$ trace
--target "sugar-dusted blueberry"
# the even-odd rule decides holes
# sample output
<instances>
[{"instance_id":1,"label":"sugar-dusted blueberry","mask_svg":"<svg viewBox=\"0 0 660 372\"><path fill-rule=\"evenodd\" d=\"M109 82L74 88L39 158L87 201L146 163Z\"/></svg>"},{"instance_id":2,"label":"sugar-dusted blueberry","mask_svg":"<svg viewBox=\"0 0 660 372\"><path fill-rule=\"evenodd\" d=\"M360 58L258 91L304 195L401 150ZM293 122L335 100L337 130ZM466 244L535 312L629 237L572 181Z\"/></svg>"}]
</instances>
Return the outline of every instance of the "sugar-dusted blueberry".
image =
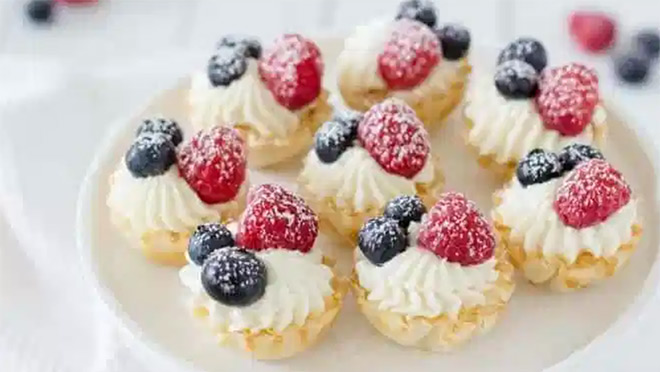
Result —
<instances>
[{"instance_id":1,"label":"sugar-dusted blueberry","mask_svg":"<svg viewBox=\"0 0 660 372\"><path fill-rule=\"evenodd\" d=\"M162 175L176 162L176 153L175 146L167 135L160 133L147 133L137 137L125 155L125 164L133 176L140 178Z\"/></svg>"},{"instance_id":2,"label":"sugar-dusted blueberry","mask_svg":"<svg viewBox=\"0 0 660 372\"><path fill-rule=\"evenodd\" d=\"M470 32L465 26L457 24L448 24L435 31L441 43L443 58L450 60L458 60L464 57L467 53L470 47L471 39Z\"/></svg>"},{"instance_id":3,"label":"sugar-dusted blueberry","mask_svg":"<svg viewBox=\"0 0 660 372\"><path fill-rule=\"evenodd\" d=\"M432 29L436 25L437 19L436 9L432 1L426 0L405 0L400 4L396 19L400 19L403 18L415 20L425 24Z\"/></svg>"},{"instance_id":4,"label":"sugar-dusted blueberry","mask_svg":"<svg viewBox=\"0 0 660 372\"><path fill-rule=\"evenodd\" d=\"M27 15L30 20L36 23L43 24L48 23L52 21L54 2L53 0L33 0L28 2L25 9Z\"/></svg>"},{"instance_id":5,"label":"sugar-dusted blueberry","mask_svg":"<svg viewBox=\"0 0 660 372\"><path fill-rule=\"evenodd\" d=\"M357 137L358 127L364 115L360 112L347 109L341 110L335 113L334 119L341 124L348 128L351 138L354 139Z\"/></svg>"},{"instance_id":6,"label":"sugar-dusted blueberry","mask_svg":"<svg viewBox=\"0 0 660 372\"><path fill-rule=\"evenodd\" d=\"M315 150L318 157L323 163L334 163L352 143L354 139L354 136L352 136L351 127L346 126L339 121L335 120L331 120L323 124L321 128L317 132L315 136Z\"/></svg>"},{"instance_id":7,"label":"sugar-dusted blueberry","mask_svg":"<svg viewBox=\"0 0 660 372\"><path fill-rule=\"evenodd\" d=\"M225 305L241 307L249 305L259 300L264 295L267 282L267 267L254 253L238 248L232 247L214 251L204 262L202 268L201 279L203 286L210 297Z\"/></svg>"},{"instance_id":8,"label":"sugar-dusted blueberry","mask_svg":"<svg viewBox=\"0 0 660 372\"><path fill-rule=\"evenodd\" d=\"M650 67L650 60L645 56L638 52L633 53L624 55L617 58L615 64L616 72L620 79L628 83L637 84L644 82L648 78Z\"/></svg>"},{"instance_id":9,"label":"sugar-dusted blueberry","mask_svg":"<svg viewBox=\"0 0 660 372\"><path fill-rule=\"evenodd\" d=\"M392 219L398 221L401 228L406 229L408 228L411 222L420 222L427 210L421 199L417 196L405 195L401 195L389 201L386 206L384 212L384 216Z\"/></svg>"},{"instance_id":10,"label":"sugar-dusted blueberry","mask_svg":"<svg viewBox=\"0 0 660 372\"><path fill-rule=\"evenodd\" d=\"M219 48L209 60L207 72L210 81L213 86L226 86L235 80L239 79L246 72L247 66L246 58L240 48Z\"/></svg>"},{"instance_id":11,"label":"sugar-dusted blueberry","mask_svg":"<svg viewBox=\"0 0 660 372\"><path fill-rule=\"evenodd\" d=\"M562 173L562 168L558 157L556 154L540 149L535 149L530 152L520 161L516 170L516 176L520 183L525 187L530 185L543 183L555 178L560 177Z\"/></svg>"},{"instance_id":12,"label":"sugar-dusted blueberry","mask_svg":"<svg viewBox=\"0 0 660 372\"><path fill-rule=\"evenodd\" d=\"M646 29L648 30L643 30L636 34L635 39L635 46L649 58L652 59L657 59L660 55L660 34L658 30L652 29Z\"/></svg>"},{"instance_id":13,"label":"sugar-dusted blueberry","mask_svg":"<svg viewBox=\"0 0 660 372\"><path fill-rule=\"evenodd\" d=\"M183 138L182 131L177 122L171 119L159 118L151 118L143 120L136 133L136 137L146 133L161 133L169 137L169 138L176 147L182 142Z\"/></svg>"},{"instance_id":14,"label":"sugar-dusted blueberry","mask_svg":"<svg viewBox=\"0 0 660 372\"><path fill-rule=\"evenodd\" d=\"M521 60L510 60L504 62L498 66L494 78L497 89L504 97L515 99L525 99L533 97L536 93L538 89L538 75L535 69L529 64Z\"/></svg>"},{"instance_id":15,"label":"sugar-dusted blueberry","mask_svg":"<svg viewBox=\"0 0 660 372\"><path fill-rule=\"evenodd\" d=\"M257 59L261 58L262 51L262 47L260 41L256 38L251 36L231 34L226 36L222 37L218 44L219 49L224 47L240 49L243 55L250 58Z\"/></svg>"},{"instance_id":16,"label":"sugar-dusted blueberry","mask_svg":"<svg viewBox=\"0 0 660 372\"><path fill-rule=\"evenodd\" d=\"M591 146L584 144L579 144L572 144L565 147L559 152L559 160L561 164L563 172L571 171L579 164L590 159L604 159L602 153L597 149Z\"/></svg>"},{"instance_id":17,"label":"sugar-dusted blueberry","mask_svg":"<svg viewBox=\"0 0 660 372\"><path fill-rule=\"evenodd\" d=\"M544 47L541 42L532 38L524 37L516 40L508 44L501 52L498 58L498 65L506 61L514 59L522 60L533 66L537 72L541 72L547 65L547 55Z\"/></svg>"},{"instance_id":18,"label":"sugar-dusted blueberry","mask_svg":"<svg viewBox=\"0 0 660 372\"><path fill-rule=\"evenodd\" d=\"M400 253L406 250L407 246L407 236L397 221L387 217L379 217L368 220L359 232L358 241L359 247L364 256L372 263L379 266L387 262Z\"/></svg>"},{"instance_id":19,"label":"sugar-dusted blueberry","mask_svg":"<svg viewBox=\"0 0 660 372\"><path fill-rule=\"evenodd\" d=\"M222 248L235 246L235 242L231 232L229 231L225 225L218 223L205 223L197 227L189 240L188 249L188 256L196 265L202 265L208 256L213 252Z\"/></svg>"}]
</instances>

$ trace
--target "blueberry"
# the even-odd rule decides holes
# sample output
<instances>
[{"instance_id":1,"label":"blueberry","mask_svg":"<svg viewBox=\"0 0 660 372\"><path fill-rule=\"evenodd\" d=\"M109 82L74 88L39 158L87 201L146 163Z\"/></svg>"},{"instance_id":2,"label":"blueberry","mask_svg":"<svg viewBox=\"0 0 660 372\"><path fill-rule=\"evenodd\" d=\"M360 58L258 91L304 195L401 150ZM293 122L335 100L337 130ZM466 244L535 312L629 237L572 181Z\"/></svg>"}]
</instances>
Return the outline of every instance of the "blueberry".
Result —
<instances>
[{"instance_id":1,"label":"blueberry","mask_svg":"<svg viewBox=\"0 0 660 372\"><path fill-rule=\"evenodd\" d=\"M660 35L657 30L650 29L641 31L635 36L635 46L649 58L652 59L657 59L660 54Z\"/></svg>"},{"instance_id":2,"label":"blueberry","mask_svg":"<svg viewBox=\"0 0 660 372\"><path fill-rule=\"evenodd\" d=\"M148 133L137 137L125 155L125 164L133 176L140 178L162 175L176 162L176 151L174 145L167 135L160 133L152 134Z\"/></svg>"},{"instance_id":3,"label":"blueberry","mask_svg":"<svg viewBox=\"0 0 660 372\"><path fill-rule=\"evenodd\" d=\"M246 71L247 67L247 63L246 58L240 49L228 48L219 48L209 61L208 68L208 76L210 81L213 86L226 86L235 80L240 78Z\"/></svg>"},{"instance_id":4,"label":"blueberry","mask_svg":"<svg viewBox=\"0 0 660 372\"><path fill-rule=\"evenodd\" d=\"M317 132L315 136L315 150L318 157L323 163L332 163L336 161L352 143L354 138L352 135L351 128L342 124L342 122L336 120L332 120L323 124L323 125Z\"/></svg>"},{"instance_id":5,"label":"blueberry","mask_svg":"<svg viewBox=\"0 0 660 372\"><path fill-rule=\"evenodd\" d=\"M443 58L450 60L458 60L464 57L467 53L469 49L471 41L471 37L468 29L462 25L454 24L449 24L435 31L441 43Z\"/></svg>"},{"instance_id":6,"label":"blueberry","mask_svg":"<svg viewBox=\"0 0 660 372\"><path fill-rule=\"evenodd\" d=\"M239 248L233 247L214 251L203 263L201 277L201 281L208 295L217 301L225 305L238 307L247 306L259 300L264 294L267 282L267 269L264 263L253 253Z\"/></svg>"},{"instance_id":7,"label":"blueberry","mask_svg":"<svg viewBox=\"0 0 660 372\"><path fill-rule=\"evenodd\" d=\"M213 252L221 248L234 246L235 242L231 232L224 225L217 223L207 223L198 226L190 238L188 246L188 255L192 261L198 265L202 265L208 256Z\"/></svg>"},{"instance_id":8,"label":"blueberry","mask_svg":"<svg viewBox=\"0 0 660 372\"><path fill-rule=\"evenodd\" d=\"M224 48L222 47L232 48L236 48L240 49L242 54L246 57L256 59L260 59L262 52L262 48L261 44L258 39L249 36L241 35L227 35L221 38L218 44L218 48Z\"/></svg>"},{"instance_id":9,"label":"blueberry","mask_svg":"<svg viewBox=\"0 0 660 372\"><path fill-rule=\"evenodd\" d=\"M508 44L500 53L498 60L498 65L506 61L514 59L522 60L533 66L537 72L541 72L547 65L547 55L544 46L536 39L524 37L525 38L520 38Z\"/></svg>"},{"instance_id":10,"label":"blueberry","mask_svg":"<svg viewBox=\"0 0 660 372\"><path fill-rule=\"evenodd\" d=\"M535 184L543 183L561 176L562 172L561 164L557 155L553 153L547 152L541 149L535 149L529 153L520 161L516 170L516 175L519 181L524 187Z\"/></svg>"},{"instance_id":11,"label":"blueberry","mask_svg":"<svg viewBox=\"0 0 660 372\"><path fill-rule=\"evenodd\" d=\"M520 60L510 60L504 62L498 66L494 78L497 89L504 97L515 99L525 99L533 97L536 93L538 88L538 75L536 71L532 66L525 62Z\"/></svg>"},{"instance_id":12,"label":"blueberry","mask_svg":"<svg viewBox=\"0 0 660 372\"><path fill-rule=\"evenodd\" d=\"M26 6L26 12L29 19L36 23L48 23L52 21L53 11L53 0L31 0Z\"/></svg>"},{"instance_id":13,"label":"blueberry","mask_svg":"<svg viewBox=\"0 0 660 372\"><path fill-rule=\"evenodd\" d=\"M338 122L347 128L350 134L351 140L357 138L358 127L363 118L363 114L359 112L351 110L345 109L347 110L342 110L336 113L333 119Z\"/></svg>"},{"instance_id":14,"label":"blueberry","mask_svg":"<svg viewBox=\"0 0 660 372\"><path fill-rule=\"evenodd\" d=\"M136 136L140 136L144 133L161 133L167 136L174 145L177 146L182 142L183 138L182 132L176 121L170 119L160 118L150 118L143 121L136 132Z\"/></svg>"},{"instance_id":15,"label":"blueberry","mask_svg":"<svg viewBox=\"0 0 660 372\"><path fill-rule=\"evenodd\" d=\"M572 144L565 147L560 151L558 156L562 167L562 172L567 172L575 168L580 163L590 159L604 159L602 153L597 149L585 144Z\"/></svg>"},{"instance_id":16,"label":"blueberry","mask_svg":"<svg viewBox=\"0 0 660 372\"><path fill-rule=\"evenodd\" d=\"M628 83L636 84L644 82L648 77L650 66L650 61L645 56L634 53L633 54L625 55L616 59L616 71L618 76L624 81Z\"/></svg>"},{"instance_id":17,"label":"blueberry","mask_svg":"<svg viewBox=\"0 0 660 372\"><path fill-rule=\"evenodd\" d=\"M397 221L386 217L379 217L368 220L359 232L358 242L360 250L368 260L374 264L379 266L387 262L400 253L406 250L407 246L407 237Z\"/></svg>"},{"instance_id":18,"label":"blueberry","mask_svg":"<svg viewBox=\"0 0 660 372\"><path fill-rule=\"evenodd\" d=\"M407 229L412 221L420 222L422 217L426 212L426 208L421 200L418 196L402 195L390 200L387 204L384 211L384 216L392 219L398 221L399 226L404 229Z\"/></svg>"},{"instance_id":19,"label":"blueberry","mask_svg":"<svg viewBox=\"0 0 660 372\"><path fill-rule=\"evenodd\" d=\"M402 18L415 20L425 24L432 29L435 25L437 20L436 10L434 4L428 0L405 0L400 4L396 19L402 19Z\"/></svg>"}]
</instances>

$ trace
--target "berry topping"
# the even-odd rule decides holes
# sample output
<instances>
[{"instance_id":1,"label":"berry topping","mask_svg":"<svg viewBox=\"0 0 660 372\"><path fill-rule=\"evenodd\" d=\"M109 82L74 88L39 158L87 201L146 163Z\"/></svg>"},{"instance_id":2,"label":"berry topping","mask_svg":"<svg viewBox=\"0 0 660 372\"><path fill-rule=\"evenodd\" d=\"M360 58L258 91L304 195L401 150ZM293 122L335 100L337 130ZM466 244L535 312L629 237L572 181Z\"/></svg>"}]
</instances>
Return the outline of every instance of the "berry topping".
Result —
<instances>
[{"instance_id":1,"label":"berry topping","mask_svg":"<svg viewBox=\"0 0 660 372\"><path fill-rule=\"evenodd\" d=\"M277 101L283 106L291 110L296 110L315 100L321 92L321 82L324 68L319 49L314 42L297 34L286 34L277 39L272 47L266 50L259 64L260 76Z\"/></svg>"},{"instance_id":2,"label":"berry topping","mask_svg":"<svg viewBox=\"0 0 660 372\"><path fill-rule=\"evenodd\" d=\"M572 38L576 41L581 48L590 52L601 52L611 47L615 40L616 34L616 25L614 20L606 14L598 12L579 11L572 14L569 20L569 27Z\"/></svg>"},{"instance_id":3,"label":"berry topping","mask_svg":"<svg viewBox=\"0 0 660 372\"><path fill-rule=\"evenodd\" d=\"M227 86L235 80L239 79L246 71L247 67L247 63L242 51L238 49L230 48L219 48L211 58L208 64L207 72L209 80L213 86Z\"/></svg>"},{"instance_id":4,"label":"berry topping","mask_svg":"<svg viewBox=\"0 0 660 372\"><path fill-rule=\"evenodd\" d=\"M467 53L469 49L471 41L471 37L468 29L462 25L454 24L448 24L441 28L435 32L441 43L442 57L448 60L458 60L464 57Z\"/></svg>"},{"instance_id":5,"label":"berry topping","mask_svg":"<svg viewBox=\"0 0 660 372\"><path fill-rule=\"evenodd\" d=\"M642 55L638 54L631 54L622 56L616 59L616 72L620 79L628 83L636 84L644 82L648 78L650 67L650 63L649 59Z\"/></svg>"},{"instance_id":6,"label":"berry topping","mask_svg":"<svg viewBox=\"0 0 660 372\"><path fill-rule=\"evenodd\" d=\"M280 248L300 251L304 253L309 251L313 246L318 233L318 218L300 197L275 184L265 184L252 189L248 196L248 205L241 217L236 240L239 246L256 251L275 248Z\"/></svg>"},{"instance_id":7,"label":"berry topping","mask_svg":"<svg viewBox=\"0 0 660 372\"><path fill-rule=\"evenodd\" d=\"M167 136L174 145L177 146L182 142L183 138L182 132L176 121L170 119L160 118L150 118L143 121L136 132L136 136L140 136L144 133L161 133Z\"/></svg>"},{"instance_id":8,"label":"berry topping","mask_svg":"<svg viewBox=\"0 0 660 372\"><path fill-rule=\"evenodd\" d=\"M588 145L575 143L567 146L562 149L559 154L559 159L563 172L567 172L573 170L578 164L591 159L604 159L604 158L601 152L595 148Z\"/></svg>"},{"instance_id":9,"label":"berry topping","mask_svg":"<svg viewBox=\"0 0 660 372\"><path fill-rule=\"evenodd\" d=\"M650 29L648 30L644 30L638 33L635 37L635 46L650 59L657 59L660 55L660 35L657 30Z\"/></svg>"},{"instance_id":10,"label":"berry topping","mask_svg":"<svg viewBox=\"0 0 660 372\"><path fill-rule=\"evenodd\" d=\"M31 0L26 6L25 10L27 15L31 21L42 24L51 22L53 14L53 7L54 5L52 0Z\"/></svg>"},{"instance_id":11,"label":"berry topping","mask_svg":"<svg viewBox=\"0 0 660 372\"><path fill-rule=\"evenodd\" d=\"M495 240L492 228L473 202L468 200L460 193L451 192L442 195L436 204L432 207L421 225L418 238L418 245L449 261L466 266L479 264L494 256Z\"/></svg>"},{"instance_id":12,"label":"berry topping","mask_svg":"<svg viewBox=\"0 0 660 372\"><path fill-rule=\"evenodd\" d=\"M562 169L560 161L556 154L539 149L534 149L525 156L519 163L516 170L516 176L521 185L525 187L530 185L543 183L555 178L560 177L562 173Z\"/></svg>"},{"instance_id":13,"label":"berry topping","mask_svg":"<svg viewBox=\"0 0 660 372\"><path fill-rule=\"evenodd\" d=\"M176 150L174 145L166 135L157 133L155 134L145 134L137 137L125 155L125 163L127 168L134 177L143 178L161 175L165 173L176 161Z\"/></svg>"},{"instance_id":14,"label":"berry topping","mask_svg":"<svg viewBox=\"0 0 660 372\"><path fill-rule=\"evenodd\" d=\"M361 144L380 165L388 172L408 178L414 177L424 166L429 155L430 147L427 133L414 111L402 101L397 99L388 99L370 108L365 115L358 129L358 138Z\"/></svg>"},{"instance_id":15,"label":"berry topping","mask_svg":"<svg viewBox=\"0 0 660 372\"><path fill-rule=\"evenodd\" d=\"M235 198L246 178L246 158L244 142L239 136L236 130L226 127L215 127L208 130L200 131L180 148L178 155L178 166L181 175L196 192L200 199L206 203L211 204L227 202Z\"/></svg>"},{"instance_id":16,"label":"berry topping","mask_svg":"<svg viewBox=\"0 0 660 372\"><path fill-rule=\"evenodd\" d=\"M547 65L547 55L544 47L538 40L531 38L520 38L508 44L501 52L498 58L498 64L499 64L512 59L522 60L533 66L537 72L541 72Z\"/></svg>"},{"instance_id":17,"label":"berry topping","mask_svg":"<svg viewBox=\"0 0 660 372\"><path fill-rule=\"evenodd\" d=\"M241 307L250 305L260 299L264 294L267 283L267 269L265 265L254 253L241 249L232 247L215 251L206 259L203 265L201 275L201 281L208 295L224 305Z\"/></svg>"},{"instance_id":18,"label":"berry topping","mask_svg":"<svg viewBox=\"0 0 660 372\"><path fill-rule=\"evenodd\" d=\"M424 24L433 29L437 21L436 9L433 3L428 0L405 0L400 4L396 19L403 19L401 18L415 20Z\"/></svg>"},{"instance_id":19,"label":"berry topping","mask_svg":"<svg viewBox=\"0 0 660 372\"><path fill-rule=\"evenodd\" d=\"M441 51L438 39L431 29L420 23L406 19L402 19L396 22L389 38L385 44L384 49L378 57L379 73L391 89L401 90L412 88L424 81L441 59Z\"/></svg>"},{"instance_id":20,"label":"berry topping","mask_svg":"<svg viewBox=\"0 0 660 372\"><path fill-rule=\"evenodd\" d=\"M627 204L631 196L630 188L623 178L622 174L616 170L603 159L592 159L578 165L565 179L557 191L554 203L554 209L564 224L578 229L593 226L603 221Z\"/></svg>"},{"instance_id":21,"label":"berry topping","mask_svg":"<svg viewBox=\"0 0 660 372\"><path fill-rule=\"evenodd\" d=\"M495 84L499 92L505 97L515 99L524 99L533 97L536 93L538 88L538 75L535 69L527 63L521 60L510 60L504 62L498 66L495 75Z\"/></svg>"},{"instance_id":22,"label":"berry topping","mask_svg":"<svg viewBox=\"0 0 660 372\"><path fill-rule=\"evenodd\" d=\"M235 243L231 232L224 225L217 223L207 223L198 226L189 240L188 249L188 256L196 265L202 265L208 256L213 252L221 248L230 247L234 247Z\"/></svg>"},{"instance_id":23,"label":"berry topping","mask_svg":"<svg viewBox=\"0 0 660 372\"><path fill-rule=\"evenodd\" d=\"M594 109L599 100L598 81L595 71L577 63L572 63L564 66L544 71L539 81L539 93L536 98L537 107L546 128L557 131L563 135L572 136L580 134L591 120Z\"/></svg>"},{"instance_id":24,"label":"berry topping","mask_svg":"<svg viewBox=\"0 0 660 372\"><path fill-rule=\"evenodd\" d=\"M332 163L336 161L352 143L354 139L351 132L351 128L336 120L325 122L323 125L317 132L315 136L315 150L318 157L323 163Z\"/></svg>"},{"instance_id":25,"label":"berry topping","mask_svg":"<svg viewBox=\"0 0 660 372\"><path fill-rule=\"evenodd\" d=\"M362 113L356 111L348 110L342 110L335 113L334 120L341 123L350 130L350 134L351 138L355 139L357 137L358 127L364 116Z\"/></svg>"},{"instance_id":26,"label":"berry topping","mask_svg":"<svg viewBox=\"0 0 660 372\"><path fill-rule=\"evenodd\" d=\"M420 222L423 216L426 212L426 208L421 199L417 196L402 195L390 200L387 204L384 211L384 216L396 220L403 229L407 229L411 222Z\"/></svg>"},{"instance_id":27,"label":"berry topping","mask_svg":"<svg viewBox=\"0 0 660 372\"><path fill-rule=\"evenodd\" d=\"M218 48L234 48L239 50L242 55L249 58L258 59L261 57L262 51L261 43L255 38L249 36L241 35L227 35L221 38L218 44Z\"/></svg>"},{"instance_id":28,"label":"berry topping","mask_svg":"<svg viewBox=\"0 0 660 372\"><path fill-rule=\"evenodd\" d=\"M407 240L406 235L402 229L396 221L386 217L379 217L371 219L364 224L359 233L358 240L358 244L361 251L368 260L372 263L379 266L387 262L393 258L398 254L406 250L407 246Z\"/></svg>"}]
</instances>

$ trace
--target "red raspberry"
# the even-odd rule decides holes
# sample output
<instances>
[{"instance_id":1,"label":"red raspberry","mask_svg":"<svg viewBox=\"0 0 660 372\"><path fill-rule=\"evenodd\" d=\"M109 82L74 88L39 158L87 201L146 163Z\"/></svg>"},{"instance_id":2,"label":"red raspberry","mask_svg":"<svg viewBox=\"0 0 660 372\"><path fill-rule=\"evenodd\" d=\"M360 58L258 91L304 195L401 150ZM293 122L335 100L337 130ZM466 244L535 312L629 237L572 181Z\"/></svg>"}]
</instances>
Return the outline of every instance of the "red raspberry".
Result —
<instances>
[{"instance_id":1,"label":"red raspberry","mask_svg":"<svg viewBox=\"0 0 660 372\"><path fill-rule=\"evenodd\" d=\"M426 217L422 222L418 237L418 246L433 252L438 256L450 262L454 262L466 266L480 264L494 256L495 240L491 226L472 201L467 200L463 194L452 192L442 194L438 201L429 211Z\"/></svg>"},{"instance_id":2,"label":"red raspberry","mask_svg":"<svg viewBox=\"0 0 660 372\"><path fill-rule=\"evenodd\" d=\"M593 226L605 220L629 202L631 195L631 189L624 179L621 173L604 160L598 159L592 159L579 165L564 179L555 196L554 209L564 224L578 229Z\"/></svg>"},{"instance_id":3,"label":"red raspberry","mask_svg":"<svg viewBox=\"0 0 660 372\"><path fill-rule=\"evenodd\" d=\"M419 22L407 19L401 19L396 22L389 38L385 44L383 52L378 57L379 70L380 74L390 89L410 89L424 81L431 71L439 62L442 54L439 39L430 28Z\"/></svg>"},{"instance_id":4,"label":"red raspberry","mask_svg":"<svg viewBox=\"0 0 660 372\"><path fill-rule=\"evenodd\" d=\"M569 19L569 27L571 35L576 42L585 50L591 52L600 52L606 50L613 44L616 34L616 25L614 20L606 14L597 12L574 12Z\"/></svg>"},{"instance_id":5,"label":"red raspberry","mask_svg":"<svg viewBox=\"0 0 660 372\"><path fill-rule=\"evenodd\" d=\"M318 219L312 210L307 206L302 198L288 191L281 186L273 184L265 184L251 189L248 195L248 206L240 218L236 241L240 247L257 251L275 248L280 248L307 252L311 249L318 234Z\"/></svg>"},{"instance_id":6,"label":"red raspberry","mask_svg":"<svg viewBox=\"0 0 660 372\"><path fill-rule=\"evenodd\" d=\"M572 63L561 67L545 70L541 76L539 83L539 90L536 100L537 107L546 128L557 131L566 136L574 136L580 134L591 120L594 109L599 100L598 81L595 71L577 63Z\"/></svg>"},{"instance_id":7,"label":"red raspberry","mask_svg":"<svg viewBox=\"0 0 660 372\"><path fill-rule=\"evenodd\" d=\"M178 156L178 163L179 173L196 192L202 201L209 204L224 203L234 199L246 178L246 157L244 143L237 131L231 128L218 126L204 131L200 131L179 149Z\"/></svg>"},{"instance_id":8,"label":"red raspberry","mask_svg":"<svg viewBox=\"0 0 660 372\"><path fill-rule=\"evenodd\" d=\"M364 116L358 127L358 138L361 144L380 165L388 172L410 178L414 177L425 165L430 149L428 134L412 109L402 101L397 99L388 99L370 108Z\"/></svg>"},{"instance_id":9,"label":"red raspberry","mask_svg":"<svg viewBox=\"0 0 660 372\"><path fill-rule=\"evenodd\" d=\"M283 106L291 110L296 110L315 100L321 92L321 82L324 68L320 50L314 42L297 34L286 34L276 39L273 46L266 50L259 62L259 72L262 79L277 101Z\"/></svg>"}]
</instances>

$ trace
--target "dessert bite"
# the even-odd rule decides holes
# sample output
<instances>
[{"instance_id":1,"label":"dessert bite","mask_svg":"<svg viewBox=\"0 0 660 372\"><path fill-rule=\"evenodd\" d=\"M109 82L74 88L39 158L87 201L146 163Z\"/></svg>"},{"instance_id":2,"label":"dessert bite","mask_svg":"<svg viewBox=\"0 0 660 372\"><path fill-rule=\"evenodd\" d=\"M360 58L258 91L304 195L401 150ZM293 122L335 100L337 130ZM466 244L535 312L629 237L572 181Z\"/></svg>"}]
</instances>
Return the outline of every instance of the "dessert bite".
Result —
<instances>
[{"instance_id":1,"label":"dessert bite","mask_svg":"<svg viewBox=\"0 0 660 372\"><path fill-rule=\"evenodd\" d=\"M130 240L140 247L147 258L162 264L178 266L185 264L185 254L188 238L197 225L205 222L226 221L238 217L244 203L247 180L245 151L243 141L235 130L223 126L201 131L184 144L181 129L175 121L162 118L145 119L138 129L135 139L109 180L110 186L107 203L114 224L127 235Z\"/></svg>"},{"instance_id":2,"label":"dessert bite","mask_svg":"<svg viewBox=\"0 0 660 372\"><path fill-rule=\"evenodd\" d=\"M400 99L388 99L372 107L365 115L352 111L338 112L332 120L324 124L316 134L315 145L304 161L304 167L299 177L300 192L324 221L330 223L339 234L350 239L353 245L362 224L369 218L378 215L389 200L399 195L418 195L428 205L433 204L443 185L443 176L432 155L427 132L413 110Z\"/></svg>"},{"instance_id":3,"label":"dessert bite","mask_svg":"<svg viewBox=\"0 0 660 372\"><path fill-rule=\"evenodd\" d=\"M320 50L314 42L298 34L284 34L264 48L257 39L243 36L229 35L221 39L205 70L193 75L189 96L192 125L200 129L223 125L233 126L240 132L247 145L250 165L258 167L267 166L284 161L310 147L315 130L330 116L331 108L327 102L328 93L321 87L324 67Z\"/></svg>"},{"instance_id":4,"label":"dessert bite","mask_svg":"<svg viewBox=\"0 0 660 372\"><path fill-rule=\"evenodd\" d=\"M345 103L352 109L364 112L377 103L389 97L395 97L404 101L414 109L419 117L427 126L441 122L461 100L465 84L471 68L468 62L468 55L471 39L468 29L459 24L440 24L437 19L436 10L432 2L427 0L406 0L401 3L397 15L391 19L377 19L365 25L358 26L353 33L345 40L343 49L337 61L338 73L338 86Z\"/></svg>"},{"instance_id":5,"label":"dessert bite","mask_svg":"<svg viewBox=\"0 0 660 372\"><path fill-rule=\"evenodd\" d=\"M514 263L533 284L549 284L552 289L559 291L569 291L585 287L593 283L611 276L628 260L641 236L642 228L636 201L622 174L606 161L597 149L581 144L573 144L564 148L557 154L539 149L531 151L518 165L514 179L503 189L494 194L495 208L493 214L495 225Z\"/></svg>"},{"instance_id":6,"label":"dessert bite","mask_svg":"<svg viewBox=\"0 0 660 372\"><path fill-rule=\"evenodd\" d=\"M475 335L487 332L494 324L508 302L514 289L512 278L513 267L507 260L505 248L498 244L490 224L479 211L474 203L461 194L452 192L442 195L428 212L415 196L400 196L388 203L383 216L374 218L365 223L360 232L352 283L360 310L377 330L399 344L435 351L448 351L467 341Z\"/></svg>"},{"instance_id":7,"label":"dessert bite","mask_svg":"<svg viewBox=\"0 0 660 372\"><path fill-rule=\"evenodd\" d=\"M605 143L607 114L600 100L598 78L595 71L576 62L556 67L547 67L547 55L544 47L539 41L531 38L521 38L512 42L501 51L494 75L476 74L466 94L465 118L467 123L466 143L476 152L480 164L507 179L511 177L520 159L533 149L538 147L555 153L571 143L578 143L600 147Z\"/></svg>"},{"instance_id":8,"label":"dessert bite","mask_svg":"<svg viewBox=\"0 0 660 372\"><path fill-rule=\"evenodd\" d=\"M347 282L334 274L331 261L324 257L322 243L317 241L318 229L317 217L301 198L278 185L266 184L251 189L248 196L248 205L238 222L227 225L212 223L199 225L190 240L187 253L188 264L179 271L181 282L192 293L191 304L195 316L204 320L222 345L235 347L258 359L277 359L289 357L304 350L316 342L323 331L330 327L340 308L347 288Z\"/></svg>"}]
</instances>

